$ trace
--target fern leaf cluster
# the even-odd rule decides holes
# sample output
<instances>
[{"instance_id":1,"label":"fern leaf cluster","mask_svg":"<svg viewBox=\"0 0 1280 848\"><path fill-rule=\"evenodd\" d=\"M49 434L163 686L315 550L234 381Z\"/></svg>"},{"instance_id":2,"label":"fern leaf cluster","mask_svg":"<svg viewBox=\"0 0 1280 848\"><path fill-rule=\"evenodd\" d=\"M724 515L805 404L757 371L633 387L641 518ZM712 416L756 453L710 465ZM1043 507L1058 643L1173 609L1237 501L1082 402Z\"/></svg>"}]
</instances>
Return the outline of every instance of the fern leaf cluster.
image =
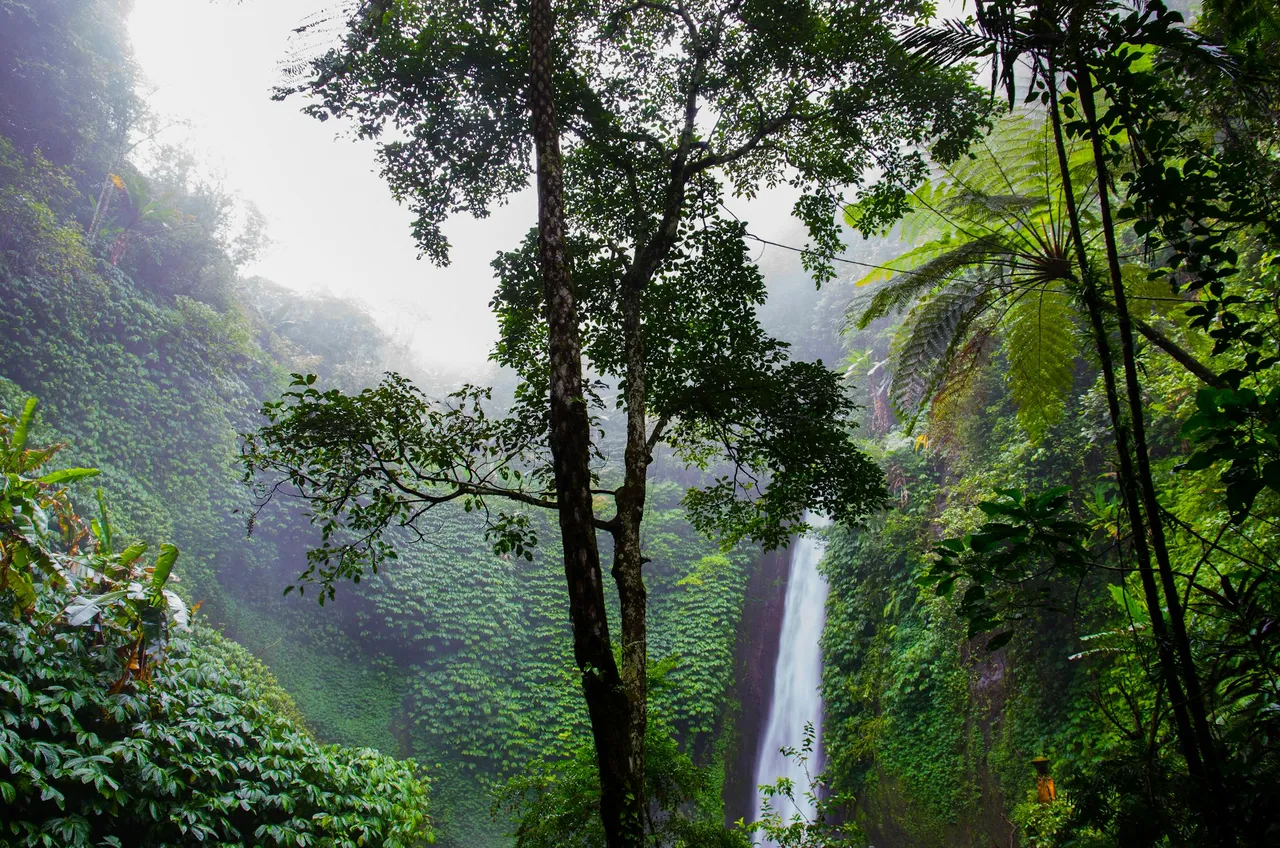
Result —
<instances>
[{"instance_id":1,"label":"fern leaf cluster","mask_svg":"<svg viewBox=\"0 0 1280 848\"><path fill-rule=\"evenodd\" d=\"M1041 441L1051 427L1062 419L1072 384L1077 350L1073 319L1073 307L1067 295L1059 289L1040 286L1018 297L1010 306L1003 320L1004 352L1008 366L1007 379L1010 392L1017 406L1019 423L1033 444Z\"/></svg>"},{"instance_id":2,"label":"fern leaf cluster","mask_svg":"<svg viewBox=\"0 0 1280 848\"><path fill-rule=\"evenodd\" d=\"M982 263L992 252L990 246L984 243L968 241L949 244L945 252L934 251L925 261L913 266L914 260L922 258L926 248L935 248L932 243L903 255L895 262L903 269L885 284L877 288L857 318L857 326L861 329L880 317L901 311L925 295L947 284L966 269Z\"/></svg>"},{"instance_id":3,"label":"fern leaf cluster","mask_svg":"<svg viewBox=\"0 0 1280 848\"><path fill-rule=\"evenodd\" d=\"M899 237L913 247L857 281L858 286L876 285L872 293L851 303L848 323L860 329L887 315L907 311L892 346L890 400L909 428L933 405L944 415L956 415L971 391L953 382L970 379L965 369L986 358L991 333L1001 337L1008 367L1007 384L1019 411L1019 421L1031 441L1039 441L1063 415L1076 360L1072 302L1067 294L1074 276L1069 247L1071 237L1052 138L1043 118L1026 113L1009 117L983 143L977 154L944 168L912 194L912 209L900 226ZM1081 169L1079 206L1088 210L1087 150L1069 150L1072 167ZM982 344L973 344L977 332L985 335ZM858 218L856 209L846 213L851 220Z\"/></svg>"},{"instance_id":4,"label":"fern leaf cluster","mask_svg":"<svg viewBox=\"0 0 1280 848\"><path fill-rule=\"evenodd\" d=\"M946 286L914 307L908 315L895 341L891 357L892 381L890 389L890 399L897 412L914 426L925 403L937 389L947 371L954 352L965 337L982 295L982 288L968 281L960 281Z\"/></svg>"}]
</instances>

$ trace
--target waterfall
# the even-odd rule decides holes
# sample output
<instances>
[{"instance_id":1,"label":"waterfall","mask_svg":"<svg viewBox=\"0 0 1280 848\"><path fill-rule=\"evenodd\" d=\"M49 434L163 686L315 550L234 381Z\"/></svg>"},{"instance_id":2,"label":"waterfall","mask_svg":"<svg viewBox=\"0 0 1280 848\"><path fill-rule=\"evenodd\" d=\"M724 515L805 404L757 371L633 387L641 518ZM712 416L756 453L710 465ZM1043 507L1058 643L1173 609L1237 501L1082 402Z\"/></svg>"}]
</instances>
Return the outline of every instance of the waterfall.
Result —
<instances>
[{"instance_id":1,"label":"waterfall","mask_svg":"<svg viewBox=\"0 0 1280 848\"><path fill-rule=\"evenodd\" d=\"M825 540L807 535L796 540L792 550L777 659L767 722L761 742L755 785L772 784L781 776L793 780L796 803L807 818L812 818L814 810L805 797L809 784L802 767L792 758L786 758L778 750L783 747L801 748L805 722L812 722L815 732L815 750L820 742L822 727L822 705L820 691L822 663L820 639L825 621L825 604L829 588L817 569L825 548ZM797 810L784 808L774 799L773 807L788 821ZM807 516L811 526L822 527L830 523L826 518ZM814 776L821 766L814 756L807 765Z\"/></svg>"}]
</instances>

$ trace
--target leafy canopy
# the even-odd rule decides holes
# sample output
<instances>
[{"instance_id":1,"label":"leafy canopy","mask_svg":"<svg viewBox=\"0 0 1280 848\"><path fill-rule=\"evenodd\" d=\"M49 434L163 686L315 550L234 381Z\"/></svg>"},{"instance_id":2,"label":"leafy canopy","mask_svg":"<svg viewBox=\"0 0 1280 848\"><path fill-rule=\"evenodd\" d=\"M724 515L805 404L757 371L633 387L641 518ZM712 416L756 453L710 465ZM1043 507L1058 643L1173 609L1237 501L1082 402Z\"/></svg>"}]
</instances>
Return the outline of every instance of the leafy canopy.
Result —
<instances>
[{"instance_id":1,"label":"leafy canopy","mask_svg":"<svg viewBox=\"0 0 1280 848\"><path fill-rule=\"evenodd\" d=\"M818 507L838 519L856 518L883 496L879 472L856 448L844 423L852 406L836 376L823 367L789 361L785 345L764 332L755 313L765 297L763 279L748 257L745 226L724 210L725 191L747 196L788 182L799 195L794 210L811 232L805 261L819 283L834 276L830 260L843 247L836 214L851 187L866 189L872 216L901 204L901 197L865 187L868 170L878 168L892 186L922 172L924 160L914 147L931 136L939 159L951 160L981 120L976 95L962 70L946 72L910 60L894 41L893 27L926 11L921 4L889 2L873 9L847 2L744 3L713 1L690 3L558 3L556 107L564 143L569 241L586 368L604 381L587 401L604 424L607 389L617 385L619 406L651 415L652 430L630 447L651 453L664 443L709 477L685 499L694 523L730 546L747 537L777 547L804 525L804 510ZM291 91L308 92L313 115L354 119L361 136L379 139L384 178L415 214L414 233L425 256L445 263L449 246L439 227L454 212L482 215L526 185L529 172L526 8L485 2L430 5L404 1L369 4L354 14L342 46L301 65ZM302 489L322 525L354 547L346 562L388 556L379 528L408 523L443 499L463 498L483 509L495 494L529 505L555 507L545 488L548 372L542 290L533 236L494 262L501 285L493 303L502 330L493 359L516 370L522 379L507 428L522 435L521 451L503 454L495 468L532 475L496 488L457 476L493 459L480 408L469 401L469 423L450 418L476 438L474 457L456 429L434 430L452 402L392 409L386 401L409 390L395 377L358 398L318 392L266 409L272 423L246 444L246 470L266 481L265 498L281 478ZM500 549L521 551L529 540L518 512L499 512L490 528ZM338 475L295 473L328 449L346 449ZM368 425L355 441L330 440L344 416ZM428 465L383 448L412 446ZM643 395L628 398L629 381L643 377ZM443 486L424 498L417 481ZM640 328L628 324L628 310L638 310Z\"/></svg>"}]
</instances>

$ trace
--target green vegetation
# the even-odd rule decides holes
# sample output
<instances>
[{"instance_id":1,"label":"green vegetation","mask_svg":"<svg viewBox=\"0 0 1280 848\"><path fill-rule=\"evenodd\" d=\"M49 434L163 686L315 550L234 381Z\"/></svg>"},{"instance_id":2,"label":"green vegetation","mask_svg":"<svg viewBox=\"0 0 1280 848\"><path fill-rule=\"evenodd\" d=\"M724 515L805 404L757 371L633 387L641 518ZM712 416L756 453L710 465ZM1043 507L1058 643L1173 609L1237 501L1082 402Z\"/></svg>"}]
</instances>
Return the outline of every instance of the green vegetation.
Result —
<instances>
[{"instance_id":1,"label":"green vegetation","mask_svg":"<svg viewBox=\"0 0 1280 848\"><path fill-rule=\"evenodd\" d=\"M1253 847L1276 843L1280 802L1280 524L1280 224L1274 3L1210 4L1192 28L1156 0L1023 0L979 7L971 21L929 22L927 3L789 2L354 4L341 41L287 80L321 117L351 118L378 143L385 178L415 213L418 246L440 262L447 215L485 212L541 174L542 227L497 257L500 389L426 377L353 305L299 295L246 273L264 240L260 223L163 138L138 96L121 4L103 0L0 3L0 845L361 845L742 847L765 838L781 846ZM823 736L790 753L826 772L764 788L765 814L726 828L723 789L736 738L735 652L760 549L785 544L808 508L830 513ZM770 309L750 230L724 204L787 184L809 236L800 263L824 288ZM1032 758L1048 756L1058 797L1041 803ZM994 74L991 103L969 81L979 60ZM849 256L846 225L878 240ZM843 347L844 375L811 360ZM865 266L848 287L835 274L844 261ZM528 97L534 58L544 84Z\"/></svg>"},{"instance_id":2,"label":"green vegetation","mask_svg":"<svg viewBox=\"0 0 1280 848\"><path fill-rule=\"evenodd\" d=\"M65 484L97 474L92 469L66 468L41 474L59 447L27 447L35 401L17 418L0 415L0 515L0 598L6 613L0 625L0 763L7 771L0 787L6 810L0 845L187 845L193 841L243 845L412 846L434 842L426 814L427 785L414 766L372 751L319 745L298 720L298 710L258 662L216 633L190 624L187 606L168 587L179 551L167 544L151 562L141 541L120 548L106 508L89 524L73 513Z\"/></svg>"},{"instance_id":3,"label":"green vegetation","mask_svg":"<svg viewBox=\"0 0 1280 848\"><path fill-rule=\"evenodd\" d=\"M914 31L907 43L932 58L994 57L994 79L1014 98L1016 60L1032 63L1026 98L1040 109L1002 122L974 157L910 192L909 250L866 281L888 280L858 307L857 362L888 361L892 378L873 377L872 392L896 403L904 425L882 418L884 464L901 507L868 534L848 535L834 545L827 566L833 584L826 687L833 720L828 739L835 785L860 796L860 815L872 836L931 844L985 844L999 832L1032 845L1264 845L1276 837L1274 817L1265 813L1280 765L1269 706L1276 704L1275 557L1271 394L1275 380L1274 209L1260 192L1276 178L1269 134L1250 98L1274 84L1242 73L1258 55L1230 55L1200 38L1163 6L1030 2L983 10L976 21ZM1030 759L1050 756L1061 795L1050 805L1036 803ZM897 309L907 314L895 327L882 320Z\"/></svg>"},{"instance_id":4,"label":"green vegetation","mask_svg":"<svg viewBox=\"0 0 1280 848\"><path fill-rule=\"evenodd\" d=\"M424 256L445 264L450 247L440 228L449 214L486 215L535 177L539 224L520 247L496 258L500 336L492 358L519 374L514 403L500 413L491 410L492 392L468 385L436 403L396 374L358 394L316 388L314 376L297 376L290 392L262 409L268 421L246 444L246 475L257 480L264 502L278 495L304 499L322 533L306 574L331 598L335 579L357 578L398 552L387 531L429 523L438 508L454 501L482 513L495 553L529 557L537 538L526 507L557 512L576 664L596 749L601 819L610 848L638 848L645 843L649 638L643 531L650 464L661 447L700 477L681 500L694 526L729 548L746 540L774 550L805 529L808 509L853 523L882 502L881 478L849 433L852 405L834 370L796 359L758 321L765 280L749 258L745 224L725 209L724 198L786 183L798 194L792 210L809 231L806 264L819 284L834 278L833 258L844 246L835 215L847 190L864 194L874 217L897 209L897 193L865 188L866 172L876 167L885 186L917 177L924 168L923 146L945 161L957 157L980 123L980 98L963 70L946 70L900 49L894 30L930 9L925 3L882 0L870 15L840 2L800 2L778 9L736 2L583 6L539 0L501 11L482 1L435 6L389 0L351 10L341 44L302 64L297 83L278 94L308 93L311 115L354 119L362 136L377 139L383 177L414 213L413 233ZM608 406L607 393L625 421L620 463L601 472L595 432ZM600 540L611 544L621 653L615 658L600 555Z\"/></svg>"},{"instance_id":5,"label":"green vegetation","mask_svg":"<svg viewBox=\"0 0 1280 848\"><path fill-rule=\"evenodd\" d=\"M284 389L291 371L316 372L325 385L355 390L374 382L395 351L364 314L342 301L304 298L242 272L261 236L253 217L235 216L232 203L181 150L151 148L146 171L133 164L127 149L146 120L131 91L107 66L130 69L117 11L110 3L5 4L4 68L34 85L5 87L4 138L0 138L0 249L0 409L20 410L31 394L42 399L32 438L68 444L60 458L102 470L96 480L120 538L169 538L183 550L177 593L271 667L318 738L414 757L432 771L432 816L441 841L467 846L500 844L511 823L490 817L492 792L533 757L553 760L578 746L586 719L570 679L572 664L558 545L543 545L531 563L495 556L480 540L484 525L460 509L440 515L426 544L404 547L401 558L317 614L310 598L281 597L307 566L303 552L316 541L305 519L290 510L262 510L245 536L252 503L234 467L239 433L253 428L258 406ZM689 527L673 484L652 486L645 526L653 656L666 666L669 684L653 696L689 750L705 761L718 746L750 552L721 552ZM50 141L68 127L41 123L45 101L61 109L97 110L66 145ZM74 83L34 75L54 57ZM96 499L72 492L81 508L98 510ZM546 522L538 527L545 540L556 535Z\"/></svg>"}]
</instances>

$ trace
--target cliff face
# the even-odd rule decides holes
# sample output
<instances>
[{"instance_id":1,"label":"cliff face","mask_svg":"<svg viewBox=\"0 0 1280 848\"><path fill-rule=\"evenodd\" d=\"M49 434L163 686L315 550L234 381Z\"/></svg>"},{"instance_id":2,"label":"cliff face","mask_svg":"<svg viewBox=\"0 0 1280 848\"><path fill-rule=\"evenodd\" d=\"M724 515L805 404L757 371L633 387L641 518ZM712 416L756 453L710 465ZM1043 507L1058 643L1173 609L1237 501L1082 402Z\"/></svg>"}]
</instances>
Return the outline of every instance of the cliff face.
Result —
<instances>
[{"instance_id":1,"label":"cliff face","mask_svg":"<svg viewBox=\"0 0 1280 848\"><path fill-rule=\"evenodd\" d=\"M753 820L758 811L759 798L755 781L759 744L768 715L774 673L778 652L788 575L789 551L776 551L762 555L749 580L735 651L735 675L729 701L738 707L731 744L726 748L726 776L724 790L726 823L731 824L739 819Z\"/></svg>"},{"instance_id":2,"label":"cliff face","mask_svg":"<svg viewBox=\"0 0 1280 848\"><path fill-rule=\"evenodd\" d=\"M831 587L824 638L825 769L832 788L855 797L853 815L871 845L880 848L988 848L1020 845L1039 814L1031 800L1036 784L1031 759L1043 755L1054 759L1059 787L1070 783L1095 731L1082 723L1094 683L1084 662L1070 660L1077 619L1061 611L1027 610L1019 639L991 653L983 637L968 639L967 624L956 616L953 602L915 584L921 538L916 527L899 517L872 528L834 532L823 568Z\"/></svg>"},{"instance_id":3,"label":"cliff face","mask_svg":"<svg viewBox=\"0 0 1280 848\"><path fill-rule=\"evenodd\" d=\"M964 766L958 772L961 787L969 794L962 805L951 808L952 816L938 816L941 798L930 794L932 790L912 772L898 773L876 763L870 770L856 804L856 818L870 845L881 848L1014 848L1019 845L1018 830L1007 817L1005 796L989 754L1000 747L1007 696L1007 659L1002 652L989 656L968 658L968 690L965 698L963 732L951 758ZM920 763L924 770L932 772L936 763Z\"/></svg>"},{"instance_id":4,"label":"cliff face","mask_svg":"<svg viewBox=\"0 0 1280 848\"><path fill-rule=\"evenodd\" d=\"M1022 638L992 653L982 637L970 640L950 601L920 589L912 578L912 547L921 543L899 523L853 531L838 527L831 536L822 568L830 587L824 636L824 730L822 767L835 790L855 796L852 814L871 847L882 848L1016 848L1027 844L1028 823L1035 817L1033 757L1050 755L1060 787L1070 784L1092 733L1078 722L1094 684L1085 664L1069 659L1078 620L1062 611L1027 611ZM760 742L768 717L789 573L789 551L762 556L751 570L737 642L725 757L724 811L728 822L757 817L759 798L755 784Z\"/></svg>"}]
</instances>

